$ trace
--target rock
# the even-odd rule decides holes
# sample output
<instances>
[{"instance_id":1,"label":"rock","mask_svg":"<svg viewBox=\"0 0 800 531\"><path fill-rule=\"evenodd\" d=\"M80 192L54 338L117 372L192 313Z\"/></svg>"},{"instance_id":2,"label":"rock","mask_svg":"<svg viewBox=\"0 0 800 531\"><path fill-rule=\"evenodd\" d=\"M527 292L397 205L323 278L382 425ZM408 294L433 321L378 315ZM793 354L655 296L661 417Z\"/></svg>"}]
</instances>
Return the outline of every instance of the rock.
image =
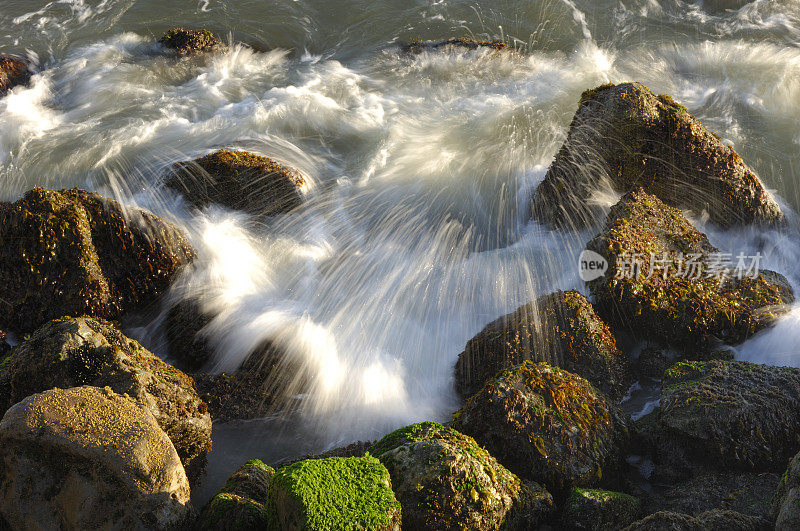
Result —
<instances>
[{"instance_id":1,"label":"rock","mask_svg":"<svg viewBox=\"0 0 800 531\"><path fill-rule=\"evenodd\" d=\"M381 460L389 471L396 496L402 505L404 528L412 529L529 529L542 522L553 510L553 498L547 491L535 483L524 483L499 463L472 439L450 428L431 422L424 422L396 430L371 447L370 452Z\"/></svg>"},{"instance_id":2,"label":"rock","mask_svg":"<svg viewBox=\"0 0 800 531\"><path fill-rule=\"evenodd\" d=\"M8 410L0 423L0 469L4 470L0 490L0 514L18 529L163 529L183 524L189 515L189 484L178 456L170 440L149 412L131 399L114 393L110 390L85 386L65 390L55 389L31 396Z\"/></svg>"},{"instance_id":3,"label":"rock","mask_svg":"<svg viewBox=\"0 0 800 531\"><path fill-rule=\"evenodd\" d=\"M605 275L588 283L598 312L612 327L618 326L649 340L657 340L691 352L713 349L720 341L729 344L740 343L758 331L772 325L778 316L786 312L794 296L785 279L778 273L763 271L756 276L737 275L735 270L726 267L724 276L717 278L713 266L720 252L711 245L706 237L692 226L679 210L667 206L657 198L639 189L626 195L610 211L606 225L602 232L587 244L587 249L597 252L609 262ZM640 263L637 274L633 274L630 263L635 255ZM693 267L688 260L693 256L698 267Z\"/></svg>"},{"instance_id":4,"label":"rock","mask_svg":"<svg viewBox=\"0 0 800 531\"><path fill-rule=\"evenodd\" d=\"M126 312L141 310L153 303L154 298L164 291L182 266L194 259L195 253L180 231L159 217L139 209L125 209L115 201L79 189L56 191L34 188L15 203L0 203L0 283L7 306L0 316L0 323L17 332L28 332L55 318L67 315L90 315L114 320Z\"/></svg>"},{"instance_id":5,"label":"rock","mask_svg":"<svg viewBox=\"0 0 800 531\"><path fill-rule=\"evenodd\" d=\"M661 379L663 372L673 364L669 357L661 349L650 347L645 347L641 352L636 364L636 372L641 376L656 379Z\"/></svg>"},{"instance_id":6,"label":"rock","mask_svg":"<svg viewBox=\"0 0 800 531\"><path fill-rule=\"evenodd\" d=\"M483 48L489 49L495 51L499 51L508 49L506 43L498 40L488 41L481 41L465 38L452 38L447 40L437 41L429 41L413 40L409 43L402 46L403 53L419 54L427 51L431 51L443 49L449 51L456 49L473 50Z\"/></svg>"},{"instance_id":7,"label":"rock","mask_svg":"<svg viewBox=\"0 0 800 531\"><path fill-rule=\"evenodd\" d=\"M626 494L603 490L574 488L571 492L567 500L562 516L561 523L566 529L582 529L598 531L619 529L632 523L639 514L641 507L640 501L636 498Z\"/></svg>"},{"instance_id":8,"label":"rock","mask_svg":"<svg viewBox=\"0 0 800 531\"><path fill-rule=\"evenodd\" d=\"M164 184L184 195L188 202L197 208L203 208L212 203L219 204L231 209L244 211L254 216L263 217L288 212L302 203L301 189L304 183L302 176L295 170L279 164L271 159L246 152L223 149L209 154L192 161L177 163L170 168Z\"/></svg>"},{"instance_id":9,"label":"rock","mask_svg":"<svg viewBox=\"0 0 800 531\"><path fill-rule=\"evenodd\" d=\"M225 44L209 30L194 30L182 28L172 28L165 33L158 42L168 49L172 50L179 56L195 55L210 52L220 51L228 48Z\"/></svg>"},{"instance_id":10,"label":"rock","mask_svg":"<svg viewBox=\"0 0 800 531\"><path fill-rule=\"evenodd\" d=\"M557 366L585 377L598 389L615 399L621 398L628 386L628 370L627 359L616 346L615 339L608 327L596 314L591 304L577 291L558 291L519 308L515 311L489 324L477 335L468 342L455 367L456 388L464 399L476 393L499 372L528 360Z\"/></svg>"},{"instance_id":11,"label":"rock","mask_svg":"<svg viewBox=\"0 0 800 531\"><path fill-rule=\"evenodd\" d=\"M6 357L11 349L10 344L6 340L7 336L4 331L0 330L0 370L5 365L6 361Z\"/></svg>"},{"instance_id":12,"label":"rock","mask_svg":"<svg viewBox=\"0 0 800 531\"><path fill-rule=\"evenodd\" d=\"M277 470L270 483L267 508L277 527L284 529L336 529L401 530L401 507L393 494L389 473L383 465L373 457L368 455L363 457L314 459L302 461Z\"/></svg>"},{"instance_id":13,"label":"rock","mask_svg":"<svg viewBox=\"0 0 800 531\"><path fill-rule=\"evenodd\" d=\"M543 222L562 228L578 228L599 222L602 209L591 200L596 190L609 181L616 192L626 193L640 187L668 205L700 214L705 211L713 222L724 228L742 224L757 223L771 224L784 221L784 217L778 205L753 172L731 146L725 145L684 108L666 95L656 96L640 83L626 83L617 85L606 85L584 92L565 141L535 194L532 204L534 217Z\"/></svg>"},{"instance_id":14,"label":"rock","mask_svg":"<svg viewBox=\"0 0 800 531\"><path fill-rule=\"evenodd\" d=\"M176 360L176 364L187 371L198 371L213 357L213 351L200 331L211 321L212 316L203 312L196 300L183 300L169 307L164 322L164 329L169 355Z\"/></svg>"},{"instance_id":15,"label":"rock","mask_svg":"<svg viewBox=\"0 0 800 531\"><path fill-rule=\"evenodd\" d=\"M271 467L256 459L247 462L230 477L221 491L206 505L201 514L196 527L201 530L218 531L242 531L254 529L268 529L271 523L265 503L269 495L269 484L275 472Z\"/></svg>"},{"instance_id":16,"label":"rock","mask_svg":"<svg viewBox=\"0 0 800 531\"><path fill-rule=\"evenodd\" d=\"M696 472L698 466L720 469L780 473L788 461L800 446L800 369L751 364L746 362L713 360L706 362L680 362L664 373L659 410L638 421L637 427L653 454L657 475L662 474L669 480L680 479ZM669 473L659 472L664 467Z\"/></svg>"},{"instance_id":17,"label":"rock","mask_svg":"<svg viewBox=\"0 0 800 531\"><path fill-rule=\"evenodd\" d=\"M206 406L195 391L192 379L180 371L162 361L135 341L126 337L110 323L90 318L63 318L48 323L35 332L30 340L22 342L12 350L9 362L0 371L0 379L9 382L7 396L0 395L0 406L2 410L30 395L55 387L66 388L84 385L99 387L109 386L115 392L129 395L150 412L172 441L193 483L204 471L207 452L211 450L211 419Z\"/></svg>"},{"instance_id":18,"label":"rock","mask_svg":"<svg viewBox=\"0 0 800 531\"><path fill-rule=\"evenodd\" d=\"M787 469L781 478L772 501L771 516L776 520L775 529L779 531L787 531L800 529L800 453L797 453L790 461Z\"/></svg>"},{"instance_id":19,"label":"rock","mask_svg":"<svg viewBox=\"0 0 800 531\"><path fill-rule=\"evenodd\" d=\"M28 62L21 58L4 54L0 54L0 97L4 96L12 87L19 85L25 85L29 82L31 75L30 66Z\"/></svg>"},{"instance_id":20,"label":"rock","mask_svg":"<svg viewBox=\"0 0 800 531\"><path fill-rule=\"evenodd\" d=\"M613 406L583 378L543 363L536 364L529 361L501 373L468 401L464 407L454 415L453 427L473 437L511 471L523 478L541 482L558 497L574 486L593 487L602 481L612 482L620 469L628 434L626 423L620 411Z\"/></svg>"},{"instance_id":21,"label":"rock","mask_svg":"<svg viewBox=\"0 0 800 531\"><path fill-rule=\"evenodd\" d=\"M695 516L661 511L653 514L625 528L625 531L763 531L770 529L768 523L756 518L748 516L732 511L709 511Z\"/></svg>"}]
</instances>

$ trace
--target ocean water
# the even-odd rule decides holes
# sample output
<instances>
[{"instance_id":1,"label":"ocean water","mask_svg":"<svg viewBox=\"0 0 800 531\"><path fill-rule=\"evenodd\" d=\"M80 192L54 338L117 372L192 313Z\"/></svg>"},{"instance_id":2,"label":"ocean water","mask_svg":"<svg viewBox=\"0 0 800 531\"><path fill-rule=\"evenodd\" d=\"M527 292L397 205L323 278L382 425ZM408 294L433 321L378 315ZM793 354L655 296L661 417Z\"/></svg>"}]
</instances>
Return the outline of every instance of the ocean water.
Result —
<instances>
[{"instance_id":1,"label":"ocean water","mask_svg":"<svg viewBox=\"0 0 800 531\"><path fill-rule=\"evenodd\" d=\"M746 229L724 232L696 220L722 251L764 254L762 265L784 273L797 291L800 286L798 211L800 195L800 3L767 1L593 0L530 1L398 0L344 0L155 2L151 0L0 0L0 52L24 53L34 58L38 69L30 87L18 87L0 101L0 200L14 200L32 186L88 188L152 210L186 228L201 257L169 294L170 301L195 296L216 317L204 331L216 350L208 371L234 371L253 347L269 338L303 366L313 385L298 401L297 416L216 425L208 479L197 496L208 496L234 468L252 456L274 461L360 439L367 441L414 420L447 419L457 405L452 389L452 368L466 341L495 318L553 289L585 289L577 274L577 257L593 232L553 232L529 220L528 199L561 145L582 91L606 82L641 81L658 93L670 94L737 150L781 202L791 221L781 232ZM300 170L307 180L302 208L259 224L240 214L213 207L197 213L161 185L166 166L223 147L237 147L270 156ZM773 328L737 347L737 357L756 362L800 366L799 308ZM178 60L163 55L156 41L167 28L178 25L210 28L234 45L224 54ZM402 42L452 37L500 38L515 48L517 53L494 54L486 51L433 51L411 56L397 53ZM157 350L158 316L128 332Z\"/></svg>"}]
</instances>

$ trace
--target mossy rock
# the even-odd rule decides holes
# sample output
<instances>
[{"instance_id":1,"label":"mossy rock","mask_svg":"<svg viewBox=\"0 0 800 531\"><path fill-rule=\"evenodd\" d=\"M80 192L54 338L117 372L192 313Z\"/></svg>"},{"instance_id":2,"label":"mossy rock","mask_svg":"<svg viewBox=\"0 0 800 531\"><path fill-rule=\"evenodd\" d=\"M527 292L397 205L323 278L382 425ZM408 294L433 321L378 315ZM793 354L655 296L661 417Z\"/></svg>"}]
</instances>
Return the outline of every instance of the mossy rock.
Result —
<instances>
[{"instance_id":1,"label":"mossy rock","mask_svg":"<svg viewBox=\"0 0 800 531\"><path fill-rule=\"evenodd\" d=\"M740 343L773 323L786 312L794 296L785 278L774 272L763 270L756 276L737 275L731 268L718 278L707 265L689 274L688 258L693 255L697 264L713 264L718 250L710 244L706 236L695 229L678 209L669 207L656 197L639 189L625 195L611 210L603 231L587 244L587 248L600 254L608 261L609 267L603 276L588 283L599 314L610 324L630 331L644 339L660 341L691 352L716 349L719 343L732 344ZM640 264L635 272L628 264L635 255ZM660 263L650 263L657 256Z\"/></svg>"},{"instance_id":2,"label":"mossy rock","mask_svg":"<svg viewBox=\"0 0 800 531\"><path fill-rule=\"evenodd\" d=\"M511 471L524 478L541 482L557 496L564 495L573 486L593 487L602 481L613 482L618 475L628 437L627 425L621 412L614 406L584 378L547 364L528 362L502 372L484 386L481 391L469 399L464 407L454 415L453 426L474 438Z\"/></svg>"},{"instance_id":3,"label":"mossy rock","mask_svg":"<svg viewBox=\"0 0 800 531\"><path fill-rule=\"evenodd\" d=\"M772 504L770 514L772 519L776 521L775 528L778 531L787 531L800 529L800 452L790 460L788 467L780 479L776 491L772 500Z\"/></svg>"},{"instance_id":4,"label":"mossy rock","mask_svg":"<svg viewBox=\"0 0 800 531\"><path fill-rule=\"evenodd\" d=\"M18 85L26 85L29 81L31 76L30 65L25 59L13 55L0 54L0 97L4 96L10 89Z\"/></svg>"},{"instance_id":5,"label":"mossy rock","mask_svg":"<svg viewBox=\"0 0 800 531\"><path fill-rule=\"evenodd\" d=\"M223 50L227 48L218 37L208 30L196 30L181 28L172 28L165 33L158 42L181 56L194 55L198 54Z\"/></svg>"},{"instance_id":6,"label":"mossy rock","mask_svg":"<svg viewBox=\"0 0 800 531\"><path fill-rule=\"evenodd\" d=\"M192 378L166 363L134 341L126 337L112 323L90 318L61 318L42 326L30 338L12 349L9 360L0 370L0 381L7 382L6 386L0 385L0 412L32 394L56 387L67 388L85 385L110 388L119 394L127 394L151 412L173 443L192 482L199 478L205 467L207 452L211 450L211 420L206 405L197 394Z\"/></svg>"},{"instance_id":7,"label":"mossy rock","mask_svg":"<svg viewBox=\"0 0 800 531\"><path fill-rule=\"evenodd\" d=\"M361 457L343 458L339 457L305 460L279 469L271 479L267 507L275 526L284 529L321 530L399 530L401 523L401 507L392 490L389 472L377 459L369 455Z\"/></svg>"},{"instance_id":8,"label":"mossy rock","mask_svg":"<svg viewBox=\"0 0 800 531\"><path fill-rule=\"evenodd\" d=\"M391 475L395 493L403 507L403 521L405 529L529 529L544 521L553 512L553 498L545 489L533 482L525 483L499 463L473 439L451 428L431 422L407 426L389 434L370 448L370 452L383 462Z\"/></svg>"},{"instance_id":9,"label":"mossy rock","mask_svg":"<svg viewBox=\"0 0 800 531\"><path fill-rule=\"evenodd\" d=\"M153 304L154 299L165 291L181 267L195 258L195 253L182 232L162 219L144 210L123 207L115 201L79 189L56 191L34 188L15 203L0 203L0 283L7 308L0 317L0 324L16 332L29 332L50 320L66 315L89 315L113 320L128 312L139 311Z\"/></svg>"},{"instance_id":10,"label":"mossy rock","mask_svg":"<svg viewBox=\"0 0 800 531\"><path fill-rule=\"evenodd\" d=\"M625 528L625 531L766 531L771 528L767 522L755 517L744 515L735 511L723 510L715 510L693 515L663 511L652 514L641 520L636 522Z\"/></svg>"},{"instance_id":11,"label":"mossy rock","mask_svg":"<svg viewBox=\"0 0 800 531\"><path fill-rule=\"evenodd\" d=\"M265 503L269 495L269 484L275 472L271 467L256 459L247 462L232 475L221 490L204 508L195 527L200 530L219 531L241 531L261 529L269 529L272 524Z\"/></svg>"},{"instance_id":12,"label":"mossy rock","mask_svg":"<svg viewBox=\"0 0 800 531\"><path fill-rule=\"evenodd\" d=\"M170 168L164 184L180 193L195 207L203 208L214 202L234 210L241 210L255 216L264 217L287 212L299 206L302 202L301 189L304 184L304 179L296 170L282 165L269 158L247 152L223 149L209 154L192 161L177 163Z\"/></svg>"},{"instance_id":13,"label":"mossy rock","mask_svg":"<svg viewBox=\"0 0 800 531\"><path fill-rule=\"evenodd\" d=\"M456 388L464 398L472 396L500 371L530 360L560 367L585 377L598 389L615 399L623 397L629 382L627 358L618 349L613 335L606 324L599 318L591 304L577 291L557 292L542 297L489 324L477 335L470 339L455 366Z\"/></svg>"},{"instance_id":14,"label":"mossy rock","mask_svg":"<svg viewBox=\"0 0 800 531\"><path fill-rule=\"evenodd\" d=\"M452 50L457 49L466 50L487 49L495 51L510 50L505 42L499 40L487 41L481 41L462 37L438 41L428 41L414 40L402 46L403 53L419 54L427 51L442 50Z\"/></svg>"},{"instance_id":15,"label":"mossy rock","mask_svg":"<svg viewBox=\"0 0 800 531\"><path fill-rule=\"evenodd\" d=\"M619 529L632 523L640 513L642 503L636 498L627 494L597 489L590 489L574 488L567 499L562 515L561 524L564 528L599 531Z\"/></svg>"},{"instance_id":16,"label":"mossy rock","mask_svg":"<svg viewBox=\"0 0 800 531\"><path fill-rule=\"evenodd\" d=\"M669 96L657 96L640 83L625 83L617 85L609 84L585 92L570 126L567 138L531 201L534 218L562 228L578 228L600 222L602 209L590 200L603 181L609 180L616 192L625 193L639 187L656 196L668 205L700 214L705 211L713 222L725 228L741 224L756 223L772 224L782 222L784 218L779 206L757 177L736 152Z\"/></svg>"}]
</instances>

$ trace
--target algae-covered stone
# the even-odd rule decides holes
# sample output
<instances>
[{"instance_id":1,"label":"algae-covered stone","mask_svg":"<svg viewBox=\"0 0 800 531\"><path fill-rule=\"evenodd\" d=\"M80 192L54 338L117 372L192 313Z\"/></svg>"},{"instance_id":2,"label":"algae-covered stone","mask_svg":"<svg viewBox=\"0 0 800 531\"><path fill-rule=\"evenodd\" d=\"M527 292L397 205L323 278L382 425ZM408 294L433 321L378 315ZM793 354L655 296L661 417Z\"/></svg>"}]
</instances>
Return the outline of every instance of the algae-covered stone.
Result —
<instances>
[{"instance_id":1,"label":"algae-covered stone","mask_svg":"<svg viewBox=\"0 0 800 531\"><path fill-rule=\"evenodd\" d=\"M771 516L776 520L775 529L779 531L787 531L800 529L800 452L790 460L788 467L781 478L772 501Z\"/></svg>"},{"instance_id":2,"label":"algae-covered stone","mask_svg":"<svg viewBox=\"0 0 800 531\"><path fill-rule=\"evenodd\" d=\"M425 422L404 427L387 435L370 449L386 466L391 475L394 490L403 508L403 524L408 529L528 529L543 521L553 511L553 498L547 491L535 483L525 483L499 463L471 438L452 429L432 422Z\"/></svg>"},{"instance_id":3,"label":"algae-covered stone","mask_svg":"<svg viewBox=\"0 0 800 531\"><path fill-rule=\"evenodd\" d=\"M213 356L213 351L206 338L202 333L202 329L211 321L212 316L202 311L199 302L193 299L178 301L168 309L163 323L164 333L167 344L169 356L176 361L176 365L190 371L196 371L202 368Z\"/></svg>"},{"instance_id":4,"label":"algae-covered stone","mask_svg":"<svg viewBox=\"0 0 800 531\"><path fill-rule=\"evenodd\" d=\"M114 393L110 390L85 386L65 390L55 389L31 396L8 410L0 423L0 469L4 473L0 485L0 514L17 529L164 529L183 524L189 515L189 484L178 456L170 440L149 412L131 399Z\"/></svg>"},{"instance_id":5,"label":"algae-covered stone","mask_svg":"<svg viewBox=\"0 0 800 531\"><path fill-rule=\"evenodd\" d=\"M198 520L196 527L201 530L218 531L242 531L254 529L268 529L272 524L265 503L268 498L270 481L275 472L271 467L256 459L247 462L232 475L218 494L204 508Z\"/></svg>"},{"instance_id":6,"label":"algae-covered stone","mask_svg":"<svg viewBox=\"0 0 800 531\"><path fill-rule=\"evenodd\" d=\"M29 332L48 321L66 315L90 315L114 320L126 312L140 310L152 304L154 299L167 288L171 280L182 266L194 259L194 252L181 231L159 217L140 209L125 209L115 201L79 189L56 191L34 188L15 203L0 203L0 283L6 308L0 316L0 324L18 332Z\"/></svg>"},{"instance_id":7,"label":"algae-covered stone","mask_svg":"<svg viewBox=\"0 0 800 531\"><path fill-rule=\"evenodd\" d=\"M508 49L507 44L501 40L485 41L480 41L461 37L438 41L428 41L414 40L402 46L402 51L406 53L419 54L427 51L440 50L474 50L483 48L495 51L499 51Z\"/></svg>"},{"instance_id":8,"label":"algae-covered stone","mask_svg":"<svg viewBox=\"0 0 800 531\"><path fill-rule=\"evenodd\" d=\"M587 248L600 254L608 261L609 267L604 276L589 282L598 313L612 325L621 327L650 340L659 340L680 348L695 350L715 347L719 341L729 344L739 343L771 324L786 311L794 296L785 278L776 273L764 270L759 272L735 271L736 264L725 266L718 250L711 245L706 236L695 229L678 209L669 207L657 198L639 189L626 195L611 209L604 230L588 244Z\"/></svg>"},{"instance_id":9,"label":"algae-covered stone","mask_svg":"<svg viewBox=\"0 0 800 531\"><path fill-rule=\"evenodd\" d=\"M628 366L626 357L621 353L609 328L596 314L591 304L577 291L557 292L542 297L489 324L467 343L455 366L456 386L461 395L466 398L478 392L484 384L499 372L528 360L549 363L585 377L597 388L614 398L620 398L626 390Z\"/></svg>"},{"instance_id":10,"label":"algae-covered stone","mask_svg":"<svg viewBox=\"0 0 800 531\"><path fill-rule=\"evenodd\" d=\"M574 486L592 487L603 480L612 480L619 470L628 435L626 423L620 411L616 408L584 378L546 364L529 361L500 373L478 393L469 399L464 407L454 415L453 427L473 437L504 465L521 477L543 482L557 496Z\"/></svg>"},{"instance_id":11,"label":"algae-covered stone","mask_svg":"<svg viewBox=\"0 0 800 531\"><path fill-rule=\"evenodd\" d=\"M279 469L271 479L267 507L277 527L284 529L330 530L336 529L399 530L401 523L401 507L393 493L389 473L383 465L374 457L366 455L364 457L312 459L302 461Z\"/></svg>"},{"instance_id":12,"label":"algae-covered stone","mask_svg":"<svg viewBox=\"0 0 800 531\"><path fill-rule=\"evenodd\" d=\"M582 529L598 531L603 530L616 530L628 525L636 520L641 508L641 502L636 498L626 494L604 490L573 488L567 500L562 514L561 523L567 529Z\"/></svg>"},{"instance_id":13,"label":"algae-covered stone","mask_svg":"<svg viewBox=\"0 0 800 531\"><path fill-rule=\"evenodd\" d=\"M181 56L192 55L223 50L227 47L222 42L222 41L209 30L196 30L181 28L172 28L165 33L158 42Z\"/></svg>"},{"instance_id":14,"label":"algae-covered stone","mask_svg":"<svg viewBox=\"0 0 800 531\"><path fill-rule=\"evenodd\" d=\"M29 63L25 60L19 57L4 54L0 54L0 97L4 96L14 86L27 84L31 76Z\"/></svg>"},{"instance_id":15,"label":"algae-covered stone","mask_svg":"<svg viewBox=\"0 0 800 531\"><path fill-rule=\"evenodd\" d=\"M100 387L108 386L117 393L129 395L151 413L172 441L192 482L203 472L207 452L211 450L211 421L206 405L198 396L191 378L163 361L136 342L126 337L110 323L90 318L61 318L53 321L38 329L29 340L19 344L11 351L9 361L0 370L0 380L7 381L6 395L0 397L0 412L29 395L55 387L66 388L84 385ZM1 396L4 388L0 385Z\"/></svg>"},{"instance_id":16,"label":"algae-covered stone","mask_svg":"<svg viewBox=\"0 0 800 531\"><path fill-rule=\"evenodd\" d=\"M535 217L545 223L567 228L594 224L600 221L601 209L592 199L595 191L608 181L617 192L625 193L640 187L669 205L700 214L705 211L713 222L723 227L756 222L765 223L781 222L784 217L778 205L756 176L731 146L725 145L698 120L668 96L656 96L640 83L625 83L617 85L606 85L584 92L565 141L533 199L532 208Z\"/></svg>"},{"instance_id":17,"label":"algae-covered stone","mask_svg":"<svg viewBox=\"0 0 800 531\"><path fill-rule=\"evenodd\" d=\"M768 522L758 518L744 515L734 511L722 510L706 511L694 516L685 514L662 511L652 514L641 520L636 522L625 528L625 531L766 531L770 529Z\"/></svg>"},{"instance_id":18,"label":"algae-covered stone","mask_svg":"<svg viewBox=\"0 0 800 531\"><path fill-rule=\"evenodd\" d=\"M300 190L304 183L303 177L295 170L282 165L269 158L242 151L235 151L224 149L208 154L193 161L177 163L170 168L165 183L169 187L183 194L190 203L198 208L203 208L212 203L220 204L231 209L244 211L252 215L263 217L290 211L301 204L302 198Z\"/></svg>"}]
</instances>

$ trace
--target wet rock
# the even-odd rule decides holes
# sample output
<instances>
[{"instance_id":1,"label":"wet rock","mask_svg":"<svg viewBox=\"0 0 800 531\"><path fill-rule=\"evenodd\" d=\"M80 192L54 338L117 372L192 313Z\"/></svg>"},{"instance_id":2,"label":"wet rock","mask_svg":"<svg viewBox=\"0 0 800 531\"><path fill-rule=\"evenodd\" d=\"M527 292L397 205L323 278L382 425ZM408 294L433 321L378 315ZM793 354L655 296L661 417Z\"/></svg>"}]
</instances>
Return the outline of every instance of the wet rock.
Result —
<instances>
[{"instance_id":1,"label":"wet rock","mask_svg":"<svg viewBox=\"0 0 800 531\"><path fill-rule=\"evenodd\" d=\"M0 467L4 472L0 488L0 514L18 529L163 529L182 524L189 515L189 484L178 456L170 440L149 412L131 399L110 391L86 386L64 390L56 389L29 397L8 410L0 423Z\"/></svg>"},{"instance_id":2,"label":"wet rock","mask_svg":"<svg viewBox=\"0 0 800 531\"><path fill-rule=\"evenodd\" d=\"M251 460L238 469L228 480L220 492L206 505L201 514L196 527L201 530L218 531L242 531L254 529L268 529L271 523L265 503L269 495L269 485L275 471L259 460Z\"/></svg>"},{"instance_id":3,"label":"wet rock","mask_svg":"<svg viewBox=\"0 0 800 531\"><path fill-rule=\"evenodd\" d=\"M304 183L302 176L295 170L279 164L271 159L243 151L235 151L224 149L208 154L193 161L177 163L169 171L164 184L184 195L191 204L198 208L203 208L214 202L234 210L241 210L255 216L264 217L287 212L303 203L300 190Z\"/></svg>"},{"instance_id":4,"label":"wet rock","mask_svg":"<svg viewBox=\"0 0 800 531\"><path fill-rule=\"evenodd\" d=\"M182 28L172 28L165 33L158 42L181 56L194 55L223 50L227 48L225 44L209 30L194 30Z\"/></svg>"},{"instance_id":5,"label":"wet rock","mask_svg":"<svg viewBox=\"0 0 800 531\"><path fill-rule=\"evenodd\" d=\"M6 357L11 348L10 344L6 341L7 335L4 331L0 330L0 369L4 366L6 362Z\"/></svg>"},{"instance_id":6,"label":"wet rock","mask_svg":"<svg viewBox=\"0 0 800 531\"><path fill-rule=\"evenodd\" d=\"M780 479L776 491L772 500L771 515L776 520L775 529L779 531L786 531L800 529L800 452L790 460L788 467Z\"/></svg>"},{"instance_id":7,"label":"wet rock","mask_svg":"<svg viewBox=\"0 0 800 531\"><path fill-rule=\"evenodd\" d=\"M661 379L663 372L673 364L669 357L660 349L651 347L647 347L642 350L636 363L636 371L638 375L655 379Z\"/></svg>"},{"instance_id":8,"label":"wet rock","mask_svg":"<svg viewBox=\"0 0 800 531\"><path fill-rule=\"evenodd\" d=\"M18 85L26 85L29 81L31 76L30 65L26 60L18 57L4 54L0 54L0 97L4 96L10 89Z\"/></svg>"},{"instance_id":9,"label":"wet rock","mask_svg":"<svg viewBox=\"0 0 800 531\"><path fill-rule=\"evenodd\" d=\"M632 523L638 517L641 507L641 502L636 498L626 494L604 490L575 488L571 491L562 514L561 525L567 529L581 529L598 531L619 529Z\"/></svg>"},{"instance_id":10,"label":"wet rock","mask_svg":"<svg viewBox=\"0 0 800 531\"><path fill-rule=\"evenodd\" d=\"M455 378L457 390L465 398L476 393L499 372L528 360L543 362L566 369L586 378L598 389L615 399L621 398L628 386L628 360L617 347L614 337L606 324L598 317L590 303L576 291L558 291L521 307L514 312L491 323L467 343L455 366Z\"/></svg>"},{"instance_id":11,"label":"wet rock","mask_svg":"<svg viewBox=\"0 0 800 531\"><path fill-rule=\"evenodd\" d=\"M212 316L202 311L199 304L196 300L183 300L171 306L168 310L163 324L169 354L171 358L176 360L176 364L185 370L192 371L200 370L213 356L213 352L207 340L201 333L202 329L212 320Z\"/></svg>"},{"instance_id":12,"label":"wet rock","mask_svg":"<svg viewBox=\"0 0 800 531\"><path fill-rule=\"evenodd\" d=\"M126 312L140 310L152 304L154 299L165 290L181 267L195 258L194 252L181 231L157 216L140 209L125 209L115 201L79 189L56 191L34 188L15 203L0 203L0 280L5 308L0 314L0 323L17 332L29 332L50 320L66 315L90 315L114 320Z\"/></svg>"},{"instance_id":13,"label":"wet rock","mask_svg":"<svg viewBox=\"0 0 800 531\"><path fill-rule=\"evenodd\" d=\"M427 51L460 49L465 50L473 50L483 48L498 51L509 49L506 43L498 40L490 41L479 41L461 37L463 38L455 38L439 41L429 41L413 40L409 43L402 46L403 53L419 54Z\"/></svg>"},{"instance_id":14,"label":"wet rock","mask_svg":"<svg viewBox=\"0 0 800 531\"><path fill-rule=\"evenodd\" d=\"M126 337L110 323L90 318L63 318L48 323L35 332L30 339L16 346L11 352L9 361L0 369L0 380L8 382L7 386L0 385L0 394L5 389L7 394L0 397L2 411L27 396L54 387L66 388L84 385L103 387L107 386L117 393L129 395L151 413L173 443L190 479L194 482L204 471L207 452L211 450L211 419L205 403L199 398L191 378L163 361L136 342Z\"/></svg>"},{"instance_id":15,"label":"wet rock","mask_svg":"<svg viewBox=\"0 0 800 531\"><path fill-rule=\"evenodd\" d=\"M587 248L600 254L608 261L608 270L605 275L588 283L598 312L612 327L617 326L645 339L658 340L688 351L711 350L720 342L731 344L740 343L758 331L772 325L779 316L786 312L794 296L784 277L774 272L761 271L756 277L728 266L716 270L713 264L720 261L719 251L710 244L706 236L695 229L679 210L669 207L657 198L639 189L626 195L611 209L604 230L587 244ZM636 258L639 268L630 267Z\"/></svg>"},{"instance_id":16,"label":"wet rock","mask_svg":"<svg viewBox=\"0 0 800 531\"><path fill-rule=\"evenodd\" d=\"M748 516L732 511L723 511L715 510L692 516L680 513L664 512L657 512L625 528L625 531L765 531L771 528L768 523L757 518Z\"/></svg>"},{"instance_id":17,"label":"wet rock","mask_svg":"<svg viewBox=\"0 0 800 531\"><path fill-rule=\"evenodd\" d=\"M628 435L626 423L620 411L582 377L543 363L526 362L496 376L478 393L469 399L464 407L454 415L453 427L473 437L504 465L521 477L541 482L558 497L574 486L591 487L599 484L601 480L612 482L618 474Z\"/></svg>"},{"instance_id":18,"label":"wet rock","mask_svg":"<svg viewBox=\"0 0 800 531\"><path fill-rule=\"evenodd\" d=\"M270 481L267 509L277 526L283 529L344 529L401 530L401 507L393 492L389 473L377 458L368 455L363 457L314 459L302 461L278 470Z\"/></svg>"},{"instance_id":19,"label":"wet rock","mask_svg":"<svg viewBox=\"0 0 800 531\"><path fill-rule=\"evenodd\" d=\"M723 227L752 223L781 223L784 217L779 207L754 173L731 147L722 143L717 135L710 132L682 106L666 95L656 96L640 83L625 83L617 85L606 85L584 92L567 137L533 199L532 208L535 218L551 225L567 228L592 225L600 221L601 208L590 200L597 189L608 181L617 192L625 193L640 187L668 205L697 213L707 212L713 222Z\"/></svg>"},{"instance_id":20,"label":"wet rock","mask_svg":"<svg viewBox=\"0 0 800 531\"><path fill-rule=\"evenodd\" d=\"M472 439L450 428L431 422L426 422L405 427L389 434L371 448L370 452L382 461L391 474L394 491L402 506L404 528L411 529L529 529L542 522L553 510L552 496L537 484L523 482L499 463Z\"/></svg>"}]
</instances>

